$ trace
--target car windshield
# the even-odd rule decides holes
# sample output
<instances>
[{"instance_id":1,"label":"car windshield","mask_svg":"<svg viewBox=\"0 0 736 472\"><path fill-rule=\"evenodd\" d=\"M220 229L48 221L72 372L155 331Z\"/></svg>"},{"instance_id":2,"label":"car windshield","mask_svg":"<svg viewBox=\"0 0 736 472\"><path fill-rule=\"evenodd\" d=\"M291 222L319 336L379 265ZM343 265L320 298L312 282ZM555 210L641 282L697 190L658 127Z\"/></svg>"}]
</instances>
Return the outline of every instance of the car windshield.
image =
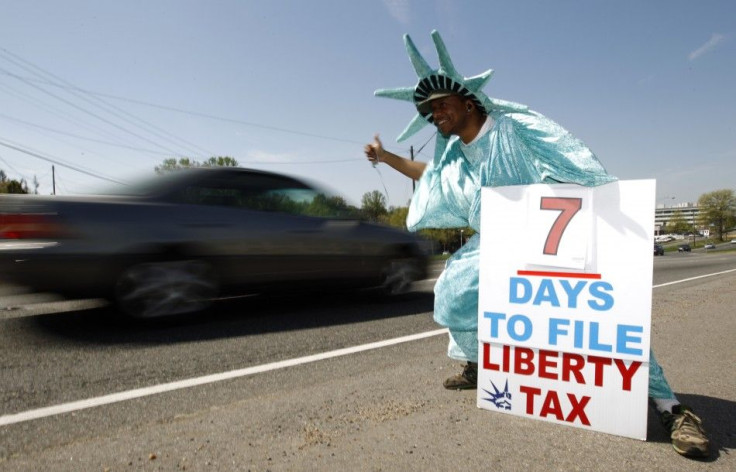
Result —
<instances>
[{"instance_id":1,"label":"car windshield","mask_svg":"<svg viewBox=\"0 0 736 472\"><path fill-rule=\"evenodd\" d=\"M350 205L341 197L312 183L308 185L300 181L284 176L244 172L204 172L193 170L183 170L145 178L134 184L113 187L104 194L112 195L157 198L174 203L228 207L329 218L348 219L359 218L359 211Z\"/></svg>"}]
</instances>

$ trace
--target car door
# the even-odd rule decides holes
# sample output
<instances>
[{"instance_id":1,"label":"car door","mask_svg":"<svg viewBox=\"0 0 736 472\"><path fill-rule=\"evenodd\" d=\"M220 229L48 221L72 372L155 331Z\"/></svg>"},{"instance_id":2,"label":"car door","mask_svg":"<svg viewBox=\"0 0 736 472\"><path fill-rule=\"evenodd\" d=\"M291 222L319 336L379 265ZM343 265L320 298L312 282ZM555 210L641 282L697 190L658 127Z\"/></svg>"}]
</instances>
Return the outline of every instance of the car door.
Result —
<instances>
[{"instance_id":1,"label":"car door","mask_svg":"<svg viewBox=\"0 0 736 472\"><path fill-rule=\"evenodd\" d=\"M182 214L182 224L190 232L200 251L216 264L223 283L227 285L268 285L283 282L330 278L345 268L355 266L348 261L359 256L346 235L354 229L354 224L335 223L328 218L309 215L307 210L317 194L315 190L296 180L278 175L234 171L215 173L195 183L191 183L183 191L182 198L192 209Z\"/></svg>"}]
</instances>

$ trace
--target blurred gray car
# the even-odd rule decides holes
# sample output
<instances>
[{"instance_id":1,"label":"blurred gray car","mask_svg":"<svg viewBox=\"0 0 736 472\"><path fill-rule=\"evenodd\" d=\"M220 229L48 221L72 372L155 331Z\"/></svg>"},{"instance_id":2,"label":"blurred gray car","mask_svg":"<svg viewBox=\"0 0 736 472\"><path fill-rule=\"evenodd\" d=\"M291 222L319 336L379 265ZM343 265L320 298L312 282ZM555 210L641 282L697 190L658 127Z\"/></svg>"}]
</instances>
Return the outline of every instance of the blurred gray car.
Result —
<instances>
[{"instance_id":1,"label":"blurred gray car","mask_svg":"<svg viewBox=\"0 0 736 472\"><path fill-rule=\"evenodd\" d=\"M118 195L76 196L0 195L0 281L24 285L38 291L53 291L69 297L103 297L113 301L124 314L133 317L154 317L201 310L214 299L225 295L310 287L333 288L380 287L391 294L404 292L412 282L426 277L427 258L426 243L418 237L403 230L366 222L345 213L347 207L341 198L332 196L301 180L274 173L237 168L194 168L167 174L126 189Z\"/></svg>"}]
</instances>

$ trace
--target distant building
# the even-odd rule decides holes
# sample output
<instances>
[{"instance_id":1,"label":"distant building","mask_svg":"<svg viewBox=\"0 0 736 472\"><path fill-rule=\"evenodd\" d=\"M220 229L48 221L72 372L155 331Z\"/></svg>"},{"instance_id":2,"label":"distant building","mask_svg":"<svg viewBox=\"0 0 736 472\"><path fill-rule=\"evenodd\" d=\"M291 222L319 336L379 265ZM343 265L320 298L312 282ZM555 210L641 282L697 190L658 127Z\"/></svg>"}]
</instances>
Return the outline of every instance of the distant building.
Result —
<instances>
[{"instance_id":1,"label":"distant building","mask_svg":"<svg viewBox=\"0 0 736 472\"><path fill-rule=\"evenodd\" d=\"M670 206L659 205L655 210L655 220L654 224L655 236L658 236L667 233L666 225L678 214L687 222L687 224L705 236L709 236L709 229L697 226L697 220L700 210L697 204L689 203L682 203Z\"/></svg>"}]
</instances>

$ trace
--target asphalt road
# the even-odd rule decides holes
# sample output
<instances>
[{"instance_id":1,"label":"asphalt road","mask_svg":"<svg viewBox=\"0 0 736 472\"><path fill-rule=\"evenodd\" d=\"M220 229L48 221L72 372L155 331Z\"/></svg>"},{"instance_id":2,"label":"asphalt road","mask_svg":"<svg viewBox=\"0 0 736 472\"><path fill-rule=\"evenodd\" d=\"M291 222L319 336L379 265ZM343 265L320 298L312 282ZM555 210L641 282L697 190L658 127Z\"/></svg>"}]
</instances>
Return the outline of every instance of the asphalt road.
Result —
<instances>
[{"instance_id":1,"label":"asphalt road","mask_svg":"<svg viewBox=\"0 0 736 472\"><path fill-rule=\"evenodd\" d=\"M445 356L446 338L432 320L432 279L419 284L415 292L397 299L384 299L369 291L356 294L264 297L225 301L201 316L133 325L112 320L109 309L97 301L59 302L45 294L26 294L0 284L0 471L239 470L583 470L736 470L736 375L734 371L736 323L736 253L691 253L655 257L652 344L680 400L693 406L703 418L712 440L713 457L702 462L682 458L672 451L666 435L651 412L646 442L477 410L475 391L446 391L440 381L458 370L458 365ZM394 339L426 332L425 337L377 346L368 344ZM57 404L70 409L57 415L43 409ZM232 378L203 376L232 372ZM297 358L301 363L272 365ZM356 352L341 350L359 346Z\"/></svg>"}]
</instances>

